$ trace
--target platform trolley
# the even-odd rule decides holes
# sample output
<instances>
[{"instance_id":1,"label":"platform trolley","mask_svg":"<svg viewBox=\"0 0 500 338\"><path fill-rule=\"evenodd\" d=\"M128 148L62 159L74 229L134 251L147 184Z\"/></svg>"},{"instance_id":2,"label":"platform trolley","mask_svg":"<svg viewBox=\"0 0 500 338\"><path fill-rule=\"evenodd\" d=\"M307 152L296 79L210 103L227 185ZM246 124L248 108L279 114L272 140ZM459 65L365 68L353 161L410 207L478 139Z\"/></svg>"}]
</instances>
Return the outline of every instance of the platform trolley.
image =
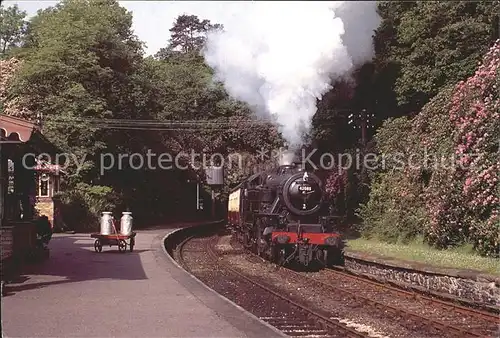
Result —
<instances>
[{"instance_id":1,"label":"platform trolley","mask_svg":"<svg viewBox=\"0 0 500 338\"><path fill-rule=\"evenodd\" d=\"M118 250L123 253L127 251L127 245L132 253L135 243L136 233L132 231L132 233L128 235L118 234L117 233L113 234L108 234L104 235L99 233L92 233L90 237L96 239L94 243L94 248L96 252L102 252L103 246L107 245L111 246L115 245L118 246Z\"/></svg>"}]
</instances>

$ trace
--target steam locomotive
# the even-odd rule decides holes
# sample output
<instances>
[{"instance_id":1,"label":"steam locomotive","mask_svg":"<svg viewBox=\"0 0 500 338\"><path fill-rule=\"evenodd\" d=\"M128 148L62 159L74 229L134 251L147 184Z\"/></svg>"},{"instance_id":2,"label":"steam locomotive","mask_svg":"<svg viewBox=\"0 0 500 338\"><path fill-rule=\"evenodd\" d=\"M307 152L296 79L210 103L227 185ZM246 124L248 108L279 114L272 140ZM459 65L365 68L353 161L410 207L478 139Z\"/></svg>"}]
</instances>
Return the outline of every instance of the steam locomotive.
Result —
<instances>
[{"instance_id":1,"label":"steam locomotive","mask_svg":"<svg viewBox=\"0 0 500 338\"><path fill-rule=\"evenodd\" d=\"M252 175L230 191L228 205L228 224L236 233L241 243L248 249L267 259L280 265L297 264L304 267L313 265L326 266L337 264L343 264L343 240L337 224L338 217L328 215L328 207L325 202L323 184L319 177L311 171L307 170L298 162L289 161L274 169Z\"/></svg>"}]
</instances>

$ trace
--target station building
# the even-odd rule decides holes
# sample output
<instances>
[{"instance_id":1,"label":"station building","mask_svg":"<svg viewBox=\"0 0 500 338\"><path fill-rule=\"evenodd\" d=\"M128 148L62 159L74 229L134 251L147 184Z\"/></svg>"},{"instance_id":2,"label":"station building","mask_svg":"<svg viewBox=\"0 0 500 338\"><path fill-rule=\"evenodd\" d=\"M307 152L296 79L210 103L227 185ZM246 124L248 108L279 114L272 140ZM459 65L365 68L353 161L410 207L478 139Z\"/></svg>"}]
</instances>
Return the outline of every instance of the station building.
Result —
<instances>
[{"instance_id":1,"label":"station building","mask_svg":"<svg viewBox=\"0 0 500 338\"><path fill-rule=\"evenodd\" d=\"M59 190L60 172L57 167L45 162L39 162L36 158L41 154L47 154L53 159L59 150L43 136L38 125L26 120L0 114L0 221L1 253L2 267L8 266L12 262L18 262L28 257L34 248L36 237L35 221L38 216L46 215L52 224L57 223L58 207L57 198L54 198Z\"/></svg>"}]
</instances>

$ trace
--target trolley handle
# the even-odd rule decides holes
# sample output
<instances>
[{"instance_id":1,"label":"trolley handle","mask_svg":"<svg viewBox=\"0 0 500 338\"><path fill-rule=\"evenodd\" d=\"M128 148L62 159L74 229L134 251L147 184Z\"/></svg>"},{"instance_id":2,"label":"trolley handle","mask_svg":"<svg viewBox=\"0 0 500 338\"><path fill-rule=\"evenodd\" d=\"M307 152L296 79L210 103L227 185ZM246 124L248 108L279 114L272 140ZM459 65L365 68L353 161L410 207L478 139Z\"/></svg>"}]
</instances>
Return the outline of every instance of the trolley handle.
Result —
<instances>
[{"instance_id":1,"label":"trolley handle","mask_svg":"<svg viewBox=\"0 0 500 338\"><path fill-rule=\"evenodd\" d=\"M115 217L113 217L112 220L112 225L116 235L117 239L118 241L119 239L119 234L117 230L115 221L116 221Z\"/></svg>"}]
</instances>

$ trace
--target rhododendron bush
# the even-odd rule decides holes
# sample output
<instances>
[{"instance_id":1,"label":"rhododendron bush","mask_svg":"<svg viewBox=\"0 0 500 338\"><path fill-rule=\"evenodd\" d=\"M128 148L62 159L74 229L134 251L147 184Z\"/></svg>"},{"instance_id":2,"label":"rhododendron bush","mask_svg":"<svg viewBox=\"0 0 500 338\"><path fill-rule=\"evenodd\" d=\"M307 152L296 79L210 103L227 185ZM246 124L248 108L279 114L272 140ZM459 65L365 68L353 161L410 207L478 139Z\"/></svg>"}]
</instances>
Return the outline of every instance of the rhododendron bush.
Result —
<instances>
[{"instance_id":1,"label":"rhododendron bush","mask_svg":"<svg viewBox=\"0 0 500 338\"><path fill-rule=\"evenodd\" d=\"M345 196L344 191L346 187L346 172L337 168L333 168L335 169L329 170L325 178L325 184L324 186L326 194L326 198L331 206L331 211L334 213L339 213L343 211L345 203L344 196Z\"/></svg>"},{"instance_id":2,"label":"rhododendron bush","mask_svg":"<svg viewBox=\"0 0 500 338\"><path fill-rule=\"evenodd\" d=\"M388 239L384 234L390 230L398 232L391 237L404 237L415 233L409 229L403 230L400 224L406 223L410 228L417 225L405 219L413 217L418 224L420 234L431 244L440 248L471 242L479 253L486 255L497 255L500 242L500 161L500 104L499 99L500 77L500 39L489 51L473 76L451 88L445 89L430 102L424 108L413 120L402 118L386 122L376 136L378 151L385 156L401 152L405 157L404 166L396 168L392 164L380 170L373 184L369 202L361 207L360 214L363 218L365 233Z\"/></svg>"},{"instance_id":3,"label":"rhododendron bush","mask_svg":"<svg viewBox=\"0 0 500 338\"><path fill-rule=\"evenodd\" d=\"M369 180L369 174L368 170L364 170L355 164L356 156L360 156L358 149L348 149L342 155L343 158L338 158L339 162L330 169L322 172L319 176L323 181L326 194L326 199L330 206L330 211L332 215L343 217L344 225L359 222L355 211L363 201L367 198L369 191L369 187L367 183ZM347 163L349 157L353 161L351 166Z\"/></svg>"},{"instance_id":4,"label":"rhododendron bush","mask_svg":"<svg viewBox=\"0 0 500 338\"><path fill-rule=\"evenodd\" d=\"M468 233L479 252L486 254L491 254L496 252L500 243L499 227L500 197L500 184L499 180L500 164L500 103L499 99L500 79L500 41L494 47L490 49L474 76L457 85L450 106L449 116L455 128L454 140L455 144L455 152L459 159L453 176L456 187L456 197L461 207L458 211L464 217L456 221L456 230ZM453 217L447 208L439 204L433 206L432 215L439 215L432 218L431 230L446 226L446 222L442 222L440 214L446 217Z\"/></svg>"}]
</instances>

